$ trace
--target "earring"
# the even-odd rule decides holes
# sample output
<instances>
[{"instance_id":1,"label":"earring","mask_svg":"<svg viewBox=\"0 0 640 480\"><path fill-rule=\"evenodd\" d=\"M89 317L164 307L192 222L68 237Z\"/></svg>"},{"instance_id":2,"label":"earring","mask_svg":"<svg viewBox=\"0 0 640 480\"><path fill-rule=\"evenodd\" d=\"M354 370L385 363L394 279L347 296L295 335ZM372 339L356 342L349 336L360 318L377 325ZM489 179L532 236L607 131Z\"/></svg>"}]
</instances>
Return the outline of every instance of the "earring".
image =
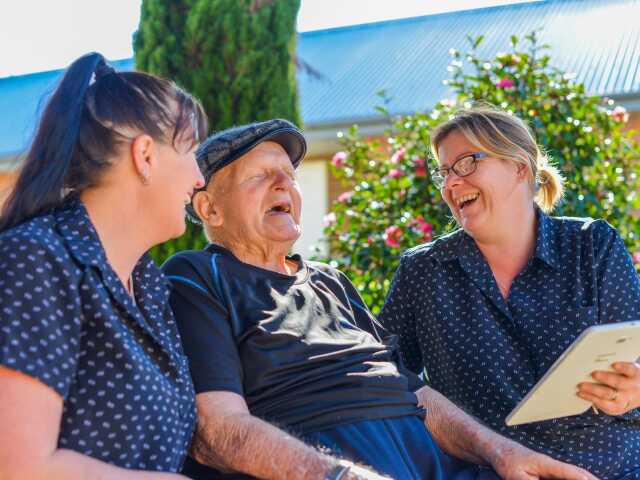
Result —
<instances>
[{"instance_id":1,"label":"earring","mask_svg":"<svg viewBox=\"0 0 640 480\"><path fill-rule=\"evenodd\" d=\"M143 185L147 186L149 183L149 179L148 174L142 174L141 172L140 177L140 179Z\"/></svg>"}]
</instances>

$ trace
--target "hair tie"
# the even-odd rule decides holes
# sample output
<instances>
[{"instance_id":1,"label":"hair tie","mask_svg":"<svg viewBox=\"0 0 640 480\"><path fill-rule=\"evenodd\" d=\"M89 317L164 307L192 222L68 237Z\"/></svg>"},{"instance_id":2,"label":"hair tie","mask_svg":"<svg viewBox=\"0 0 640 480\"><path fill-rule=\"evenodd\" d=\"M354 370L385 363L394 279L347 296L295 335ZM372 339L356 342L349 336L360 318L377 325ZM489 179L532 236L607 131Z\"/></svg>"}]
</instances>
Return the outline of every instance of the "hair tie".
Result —
<instances>
[{"instance_id":1,"label":"hair tie","mask_svg":"<svg viewBox=\"0 0 640 480\"><path fill-rule=\"evenodd\" d=\"M108 75L115 74L116 70L105 62L106 61L102 60L97 65L94 71L90 80L89 85L91 85L102 78Z\"/></svg>"}]
</instances>

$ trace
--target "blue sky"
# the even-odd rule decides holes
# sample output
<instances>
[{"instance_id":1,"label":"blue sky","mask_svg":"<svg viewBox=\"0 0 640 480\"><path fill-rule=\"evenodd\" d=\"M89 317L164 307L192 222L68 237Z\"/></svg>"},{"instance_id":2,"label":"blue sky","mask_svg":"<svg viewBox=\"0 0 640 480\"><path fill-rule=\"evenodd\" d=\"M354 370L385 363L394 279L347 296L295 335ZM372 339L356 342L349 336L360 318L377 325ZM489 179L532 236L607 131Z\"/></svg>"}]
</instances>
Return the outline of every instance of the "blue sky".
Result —
<instances>
[{"instance_id":1,"label":"blue sky","mask_svg":"<svg viewBox=\"0 0 640 480\"><path fill-rule=\"evenodd\" d=\"M3 6L0 18L0 77L54 69L64 67L77 57L89 51L99 51L112 60L132 57L131 38L139 22L140 0L19 0L8 2ZM509 3L518 3L532 0L302 0L298 21L298 31L306 31L456 10L485 7Z\"/></svg>"}]
</instances>

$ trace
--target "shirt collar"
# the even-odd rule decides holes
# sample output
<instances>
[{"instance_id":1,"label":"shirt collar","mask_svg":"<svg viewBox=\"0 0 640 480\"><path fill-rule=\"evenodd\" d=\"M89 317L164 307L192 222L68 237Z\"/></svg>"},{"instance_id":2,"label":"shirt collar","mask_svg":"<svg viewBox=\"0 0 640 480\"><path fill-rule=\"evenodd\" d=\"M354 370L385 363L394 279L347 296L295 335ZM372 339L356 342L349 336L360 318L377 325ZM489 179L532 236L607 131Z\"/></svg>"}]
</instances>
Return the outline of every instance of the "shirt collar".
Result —
<instances>
[{"instance_id":1,"label":"shirt collar","mask_svg":"<svg viewBox=\"0 0 640 480\"><path fill-rule=\"evenodd\" d=\"M70 254L82 265L94 267L102 271L107 265L106 254L95 229L90 219L87 211L84 205L79 198L75 196L65 202L63 208L56 212L56 223L59 233L64 239L69 249Z\"/></svg>"},{"instance_id":2,"label":"shirt collar","mask_svg":"<svg viewBox=\"0 0 640 480\"><path fill-rule=\"evenodd\" d=\"M538 258L548 265L555 269L559 268L558 249L554 247L557 243L557 237L558 233L553 223L551 218L540 209L536 207L536 213L538 222L536 246L534 254L534 258Z\"/></svg>"},{"instance_id":3,"label":"shirt collar","mask_svg":"<svg viewBox=\"0 0 640 480\"><path fill-rule=\"evenodd\" d=\"M105 281L111 289L117 292L121 285L114 271L108 262L105 251L84 204L78 197L74 196L65 202L64 206L56 214L56 222L58 230L68 247L70 253L76 261L82 265L98 269L102 274ZM163 304L168 300L169 290L169 282L159 270L149 255L145 253L136 265L133 272L134 285L142 286L150 276L162 279L162 284L165 288L159 289L157 301Z\"/></svg>"},{"instance_id":4,"label":"shirt collar","mask_svg":"<svg viewBox=\"0 0 640 480\"><path fill-rule=\"evenodd\" d=\"M113 298L155 341L161 345L170 356L174 355L171 337L151 321L154 315L162 315L168 304L170 291L168 281L148 254L143 255L134 268L132 275L137 305L133 300L107 260L106 253L84 205L77 196L66 201L62 208L55 213L58 231L64 240L72 257L81 265L98 270L105 286Z\"/></svg>"},{"instance_id":5,"label":"shirt collar","mask_svg":"<svg viewBox=\"0 0 640 480\"><path fill-rule=\"evenodd\" d=\"M479 261L483 258L472 237L460 229L439 239L444 240L450 237L450 241L436 241L433 245L432 250L432 254L438 262L446 262L451 260L464 258L475 263ZM539 259L548 265L555 269L559 268L559 261L557 249L555 247L558 233L550 217L536 207L536 216L538 221L536 245L533 257Z\"/></svg>"}]
</instances>

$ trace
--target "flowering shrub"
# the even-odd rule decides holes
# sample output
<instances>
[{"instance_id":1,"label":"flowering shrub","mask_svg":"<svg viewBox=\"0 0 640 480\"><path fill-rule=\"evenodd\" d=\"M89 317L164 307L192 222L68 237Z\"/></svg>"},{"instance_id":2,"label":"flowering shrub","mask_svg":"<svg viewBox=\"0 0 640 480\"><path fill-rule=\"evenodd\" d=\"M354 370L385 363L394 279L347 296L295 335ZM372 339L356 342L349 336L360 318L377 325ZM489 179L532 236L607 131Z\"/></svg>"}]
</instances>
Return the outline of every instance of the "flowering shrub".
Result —
<instances>
[{"instance_id":1,"label":"flowering shrub","mask_svg":"<svg viewBox=\"0 0 640 480\"><path fill-rule=\"evenodd\" d=\"M331 254L328 260L348 274L374 312L379 311L403 250L425 242L455 227L448 210L428 174L428 169L434 165L429 152L429 132L436 125L448 119L457 108L470 106L479 101L495 105L523 118L535 132L538 142L560 168L567 181L565 199L555 210L556 215L587 216L606 219L617 228L628 246L636 263L640 268L640 147L623 128L629 116L623 107L614 105L612 100L586 95L583 84L573 82L573 76L553 68L535 32L525 37L524 49L516 36L511 37L511 52L498 54L492 59L480 59L476 50L483 38L470 39L470 50L467 54L451 50L450 78L444 82L453 90L453 98L440 101L430 111L396 119L386 139L362 139L355 126L342 136L344 149L333 157L331 169L347 190L339 196L325 220L325 234Z\"/></svg>"}]
</instances>

